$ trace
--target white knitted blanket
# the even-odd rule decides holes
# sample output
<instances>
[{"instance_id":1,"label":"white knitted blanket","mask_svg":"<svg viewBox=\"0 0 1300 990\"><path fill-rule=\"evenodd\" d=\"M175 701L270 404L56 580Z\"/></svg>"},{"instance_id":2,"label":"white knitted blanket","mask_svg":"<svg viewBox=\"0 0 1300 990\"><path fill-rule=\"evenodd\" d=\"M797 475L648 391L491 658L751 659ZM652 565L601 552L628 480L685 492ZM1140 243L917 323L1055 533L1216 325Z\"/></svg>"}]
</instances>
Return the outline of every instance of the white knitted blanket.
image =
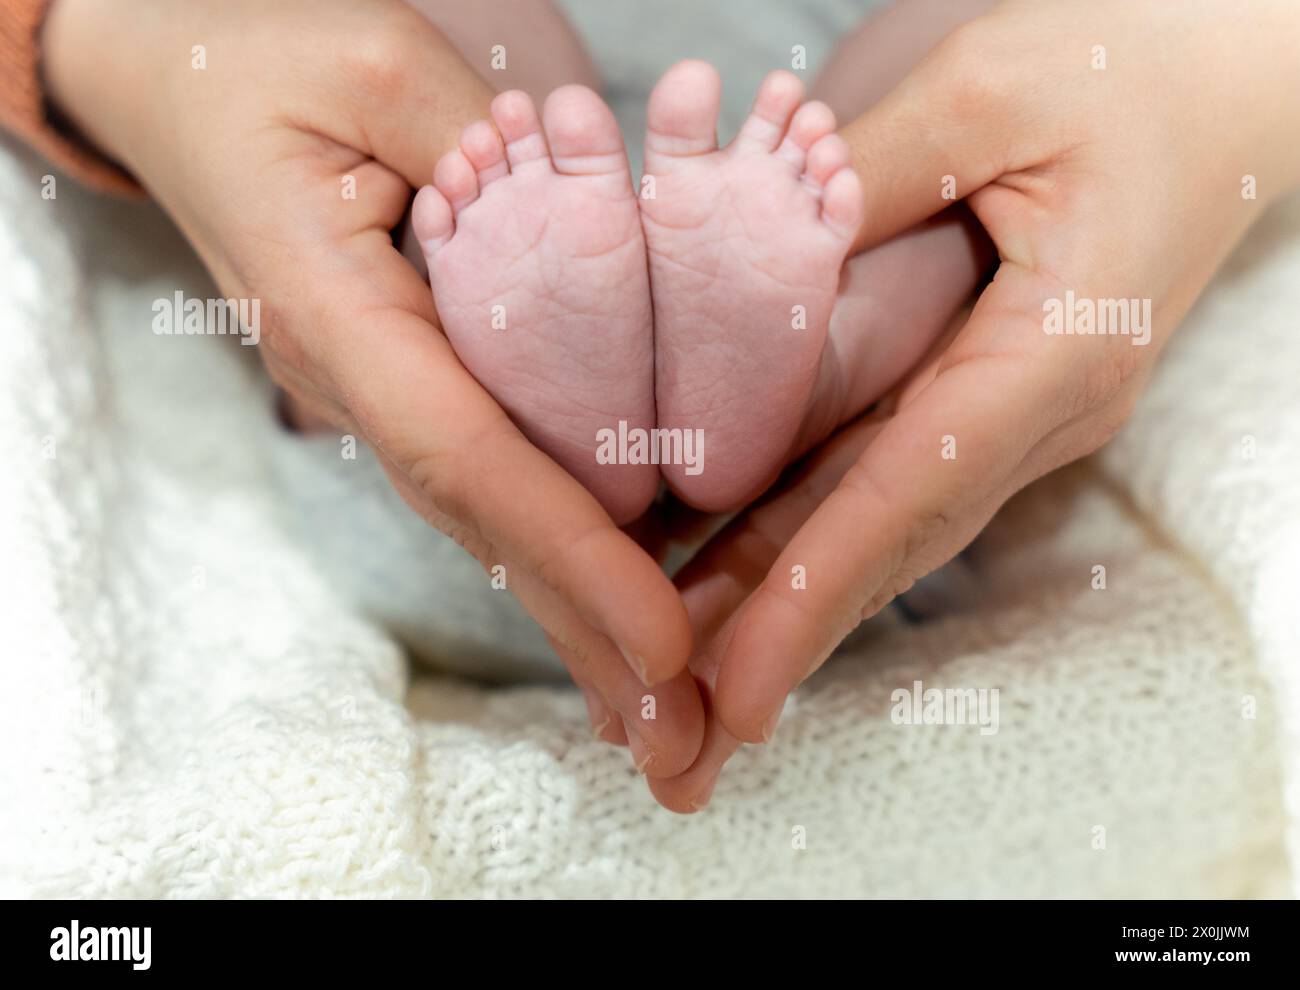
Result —
<instances>
[{"instance_id":1,"label":"white knitted blanket","mask_svg":"<svg viewBox=\"0 0 1300 990\"><path fill-rule=\"evenodd\" d=\"M54 201L40 198L42 166L5 144L0 160L0 604L0 896L174 896L1289 895L1300 849L1300 398L1300 202L1271 214L1219 277L1170 349L1134 421L1102 455L1033 486L999 516L970 555L978 585L928 623L873 622L795 697L774 745L747 749L731 763L707 812L685 819L656 808L623 752L590 740L579 695L560 684L489 688L409 665L397 637L461 670L536 667L539 643L526 620L455 547L402 514L366 454L344 460L337 437L303 441L279 430L253 349L220 337L159 337L150 331L153 299L213 294L188 250L152 207L105 203L61 181ZM890 693L920 680L927 687L998 688L999 727L895 724Z\"/></svg>"}]
</instances>

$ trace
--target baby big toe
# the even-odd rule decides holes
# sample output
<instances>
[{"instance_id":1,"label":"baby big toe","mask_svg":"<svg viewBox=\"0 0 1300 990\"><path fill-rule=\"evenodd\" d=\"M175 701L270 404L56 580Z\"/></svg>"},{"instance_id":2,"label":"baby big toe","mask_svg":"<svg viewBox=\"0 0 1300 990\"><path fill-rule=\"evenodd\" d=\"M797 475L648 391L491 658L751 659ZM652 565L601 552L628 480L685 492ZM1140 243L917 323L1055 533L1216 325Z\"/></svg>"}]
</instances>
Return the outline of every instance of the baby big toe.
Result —
<instances>
[{"instance_id":1,"label":"baby big toe","mask_svg":"<svg viewBox=\"0 0 1300 990\"><path fill-rule=\"evenodd\" d=\"M659 158L661 169L675 158L697 156L717 149L716 131L721 99L721 80L715 68L707 63L697 60L688 60L679 63L668 70L653 89L647 107L646 153L648 162Z\"/></svg>"},{"instance_id":2,"label":"baby big toe","mask_svg":"<svg viewBox=\"0 0 1300 990\"><path fill-rule=\"evenodd\" d=\"M628 172L628 166L621 132L611 110L594 91L582 85L567 85L554 90L546 100L543 111L544 127L556 172L570 175L593 175Z\"/></svg>"}]
</instances>

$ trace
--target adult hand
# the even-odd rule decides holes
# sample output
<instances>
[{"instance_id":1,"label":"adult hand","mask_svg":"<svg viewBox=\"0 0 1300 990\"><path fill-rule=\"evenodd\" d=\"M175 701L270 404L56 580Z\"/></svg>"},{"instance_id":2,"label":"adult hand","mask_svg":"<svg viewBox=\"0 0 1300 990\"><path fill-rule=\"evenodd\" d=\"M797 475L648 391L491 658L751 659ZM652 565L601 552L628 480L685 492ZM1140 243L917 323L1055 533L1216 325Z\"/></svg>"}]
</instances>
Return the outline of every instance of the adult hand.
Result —
<instances>
[{"instance_id":1,"label":"adult hand","mask_svg":"<svg viewBox=\"0 0 1300 990\"><path fill-rule=\"evenodd\" d=\"M185 233L228 298L261 299L261 353L273 378L310 412L370 441L401 496L431 524L456 539L486 566L505 565L508 586L554 639L588 697L594 722L612 710L624 716L653 760L648 773L672 773L691 763L699 744L703 715L697 688L685 671L690 634L680 599L652 559L616 528L590 495L519 433L501 409L462 367L440 331L429 288L394 248L389 233L404 214L412 187L427 183L437 159L470 120L483 116L492 94L426 19L398 0L286 0L269 6L259 0L136 0L127 16L114 0L55 0L43 35L47 81L56 104L95 143L139 178ZM644 682L655 685L656 720L642 720Z\"/></svg>"},{"instance_id":2,"label":"adult hand","mask_svg":"<svg viewBox=\"0 0 1300 990\"><path fill-rule=\"evenodd\" d=\"M839 434L794 483L730 526L680 578L697 623L718 630L692 664L716 685L702 757L685 776L653 785L663 802L679 809L710 788L717 769L739 742L771 739L785 696L824 661L850 630L963 548L1012 494L1033 480L1100 447L1127 418L1161 348L1214 272L1265 205L1296 186L1299 175L1300 8L1287 0L1251 0L1228 8L1212 0L1171 4L1150 0L1062 0L1049 4L1011 0L953 33L886 98L845 130L867 189L867 219L857 245L869 247L945 207L954 182L997 246L1002 265L965 323L883 408ZM1105 321L1109 333L1083 333L1090 306L1094 330ZM807 584L791 579L797 566Z\"/></svg>"}]
</instances>

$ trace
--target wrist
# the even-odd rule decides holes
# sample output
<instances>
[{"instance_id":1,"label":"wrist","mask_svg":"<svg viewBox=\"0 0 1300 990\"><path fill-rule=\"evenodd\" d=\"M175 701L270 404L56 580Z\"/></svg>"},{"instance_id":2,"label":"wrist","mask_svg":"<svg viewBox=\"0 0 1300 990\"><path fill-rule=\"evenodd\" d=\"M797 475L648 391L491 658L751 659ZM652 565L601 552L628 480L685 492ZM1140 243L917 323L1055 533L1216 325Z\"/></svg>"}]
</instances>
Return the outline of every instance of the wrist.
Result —
<instances>
[{"instance_id":1,"label":"wrist","mask_svg":"<svg viewBox=\"0 0 1300 990\"><path fill-rule=\"evenodd\" d=\"M131 168L128 152L131 142L123 132L125 123L131 118L120 109L127 100L122 70L135 60L134 54L121 47L129 41L115 21L112 4L103 0L52 0L40 33L41 69L48 105L64 122L99 153ZM122 11L116 11L119 22Z\"/></svg>"}]
</instances>

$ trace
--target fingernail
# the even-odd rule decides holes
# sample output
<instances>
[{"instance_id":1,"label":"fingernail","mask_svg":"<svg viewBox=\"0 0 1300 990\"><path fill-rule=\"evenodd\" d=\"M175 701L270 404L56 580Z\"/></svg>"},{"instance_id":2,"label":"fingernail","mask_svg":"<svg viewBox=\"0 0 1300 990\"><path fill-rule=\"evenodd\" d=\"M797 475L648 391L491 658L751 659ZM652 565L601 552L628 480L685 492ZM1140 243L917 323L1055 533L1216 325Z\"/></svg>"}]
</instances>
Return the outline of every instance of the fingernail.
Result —
<instances>
[{"instance_id":1,"label":"fingernail","mask_svg":"<svg viewBox=\"0 0 1300 990\"><path fill-rule=\"evenodd\" d=\"M645 661L642 657L627 650L623 646L619 645L619 650L629 667L636 673L643 684L648 687L652 686L649 681L647 675L647 669Z\"/></svg>"},{"instance_id":2,"label":"fingernail","mask_svg":"<svg viewBox=\"0 0 1300 990\"><path fill-rule=\"evenodd\" d=\"M688 803L692 810L698 812L703 810L709 805L717 780L716 776L702 792Z\"/></svg>"},{"instance_id":3,"label":"fingernail","mask_svg":"<svg viewBox=\"0 0 1300 990\"><path fill-rule=\"evenodd\" d=\"M761 731L764 744L770 742L774 735L778 723L782 712L778 711L774 713L764 722Z\"/></svg>"},{"instance_id":4,"label":"fingernail","mask_svg":"<svg viewBox=\"0 0 1300 990\"><path fill-rule=\"evenodd\" d=\"M644 775L648 766L652 760L654 755L643 739L638 735L633 727L629 723L628 719L624 717L624 725L627 732L631 754L635 768L639 774Z\"/></svg>"},{"instance_id":5,"label":"fingernail","mask_svg":"<svg viewBox=\"0 0 1300 990\"><path fill-rule=\"evenodd\" d=\"M594 690L584 687L582 689L587 708L593 737L599 741L603 732L609 724L612 718L612 714L601 698Z\"/></svg>"}]
</instances>

